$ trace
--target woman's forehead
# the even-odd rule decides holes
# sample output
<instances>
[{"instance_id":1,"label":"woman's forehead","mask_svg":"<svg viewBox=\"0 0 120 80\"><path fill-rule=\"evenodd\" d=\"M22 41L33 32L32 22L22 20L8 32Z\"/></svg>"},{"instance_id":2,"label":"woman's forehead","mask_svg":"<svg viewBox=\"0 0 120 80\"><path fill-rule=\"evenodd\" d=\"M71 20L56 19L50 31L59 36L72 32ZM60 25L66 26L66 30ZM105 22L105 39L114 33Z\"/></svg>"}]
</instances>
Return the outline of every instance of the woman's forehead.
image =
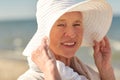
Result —
<instances>
[{"instance_id":1,"label":"woman's forehead","mask_svg":"<svg viewBox=\"0 0 120 80\"><path fill-rule=\"evenodd\" d=\"M82 12L78 11L71 11L73 12L68 12L64 13L61 17L67 16L71 17L69 15L77 16L78 15L82 16Z\"/></svg>"},{"instance_id":2,"label":"woman's forehead","mask_svg":"<svg viewBox=\"0 0 120 80\"><path fill-rule=\"evenodd\" d=\"M57 21L59 22L63 22L69 20L73 20L75 22L82 22L82 13L77 11L73 11L75 12L68 12L62 15Z\"/></svg>"}]
</instances>

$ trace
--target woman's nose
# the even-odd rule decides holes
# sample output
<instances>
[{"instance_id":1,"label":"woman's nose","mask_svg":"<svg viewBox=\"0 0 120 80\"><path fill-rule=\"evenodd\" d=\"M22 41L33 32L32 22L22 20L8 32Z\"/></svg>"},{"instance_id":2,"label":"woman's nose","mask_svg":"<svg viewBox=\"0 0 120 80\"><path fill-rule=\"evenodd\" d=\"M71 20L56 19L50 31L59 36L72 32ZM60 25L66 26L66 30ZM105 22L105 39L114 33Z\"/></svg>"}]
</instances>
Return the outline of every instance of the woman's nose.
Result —
<instances>
[{"instance_id":1,"label":"woman's nose","mask_svg":"<svg viewBox=\"0 0 120 80\"><path fill-rule=\"evenodd\" d=\"M65 31L65 37L75 38L76 37L76 33L74 29L72 28L67 28Z\"/></svg>"}]
</instances>

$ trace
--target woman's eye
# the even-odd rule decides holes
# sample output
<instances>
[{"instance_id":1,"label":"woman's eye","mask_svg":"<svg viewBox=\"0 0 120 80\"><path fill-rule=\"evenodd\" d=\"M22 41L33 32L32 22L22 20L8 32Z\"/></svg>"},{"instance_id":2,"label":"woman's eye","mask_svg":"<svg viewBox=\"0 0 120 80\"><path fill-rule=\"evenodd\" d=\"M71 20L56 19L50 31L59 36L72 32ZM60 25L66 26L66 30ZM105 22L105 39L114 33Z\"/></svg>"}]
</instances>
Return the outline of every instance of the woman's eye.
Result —
<instances>
[{"instance_id":1,"label":"woman's eye","mask_svg":"<svg viewBox=\"0 0 120 80\"><path fill-rule=\"evenodd\" d=\"M73 24L73 26L74 26L77 27L75 26L80 26L80 24Z\"/></svg>"},{"instance_id":2,"label":"woman's eye","mask_svg":"<svg viewBox=\"0 0 120 80\"><path fill-rule=\"evenodd\" d=\"M59 24L56 26L63 27L66 25L64 24Z\"/></svg>"}]
</instances>

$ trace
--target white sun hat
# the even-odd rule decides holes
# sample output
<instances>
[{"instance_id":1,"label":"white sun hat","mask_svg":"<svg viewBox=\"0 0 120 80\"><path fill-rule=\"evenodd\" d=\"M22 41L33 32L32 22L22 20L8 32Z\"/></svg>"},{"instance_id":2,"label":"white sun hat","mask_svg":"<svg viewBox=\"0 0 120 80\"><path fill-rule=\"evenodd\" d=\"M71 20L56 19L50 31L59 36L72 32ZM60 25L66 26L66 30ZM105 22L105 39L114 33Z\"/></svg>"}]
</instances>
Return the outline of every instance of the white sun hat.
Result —
<instances>
[{"instance_id":1,"label":"white sun hat","mask_svg":"<svg viewBox=\"0 0 120 80\"><path fill-rule=\"evenodd\" d=\"M40 46L42 38L45 36L49 37L49 34L52 27L56 20L65 13L67 12L78 11L82 12L83 16L84 33L83 38L82 46L92 46L94 45L93 40L97 40L98 41L102 40L102 39L107 33L110 27L112 20L112 9L110 5L104 0L39 0L37 4L37 10L36 14L38 26L38 28L35 34L28 44L23 53L23 55L28 56L30 56L33 50L34 50Z\"/></svg>"}]
</instances>

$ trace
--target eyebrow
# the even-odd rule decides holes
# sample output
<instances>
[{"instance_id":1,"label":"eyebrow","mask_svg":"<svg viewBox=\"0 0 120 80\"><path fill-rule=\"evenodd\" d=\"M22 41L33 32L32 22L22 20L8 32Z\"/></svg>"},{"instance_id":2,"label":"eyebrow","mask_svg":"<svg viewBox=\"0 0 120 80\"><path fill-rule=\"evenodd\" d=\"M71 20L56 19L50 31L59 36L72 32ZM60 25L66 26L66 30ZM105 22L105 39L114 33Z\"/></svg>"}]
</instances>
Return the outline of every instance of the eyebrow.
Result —
<instances>
[{"instance_id":1,"label":"eyebrow","mask_svg":"<svg viewBox=\"0 0 120 80\"><path fill-rule=\"evenodd\" d=\"M67 21L64 19L59 19L56 21Z\"/></svg>"},{"instance_id":2,"label":"eyebrow","mask_svg":"<svg viewBox=\"0 0 120 80\"><path fill-rule=\"evenodd\" d=\"M76 20L75 23L82 23L82 20Z\"/></svg>"}]
</instances>

